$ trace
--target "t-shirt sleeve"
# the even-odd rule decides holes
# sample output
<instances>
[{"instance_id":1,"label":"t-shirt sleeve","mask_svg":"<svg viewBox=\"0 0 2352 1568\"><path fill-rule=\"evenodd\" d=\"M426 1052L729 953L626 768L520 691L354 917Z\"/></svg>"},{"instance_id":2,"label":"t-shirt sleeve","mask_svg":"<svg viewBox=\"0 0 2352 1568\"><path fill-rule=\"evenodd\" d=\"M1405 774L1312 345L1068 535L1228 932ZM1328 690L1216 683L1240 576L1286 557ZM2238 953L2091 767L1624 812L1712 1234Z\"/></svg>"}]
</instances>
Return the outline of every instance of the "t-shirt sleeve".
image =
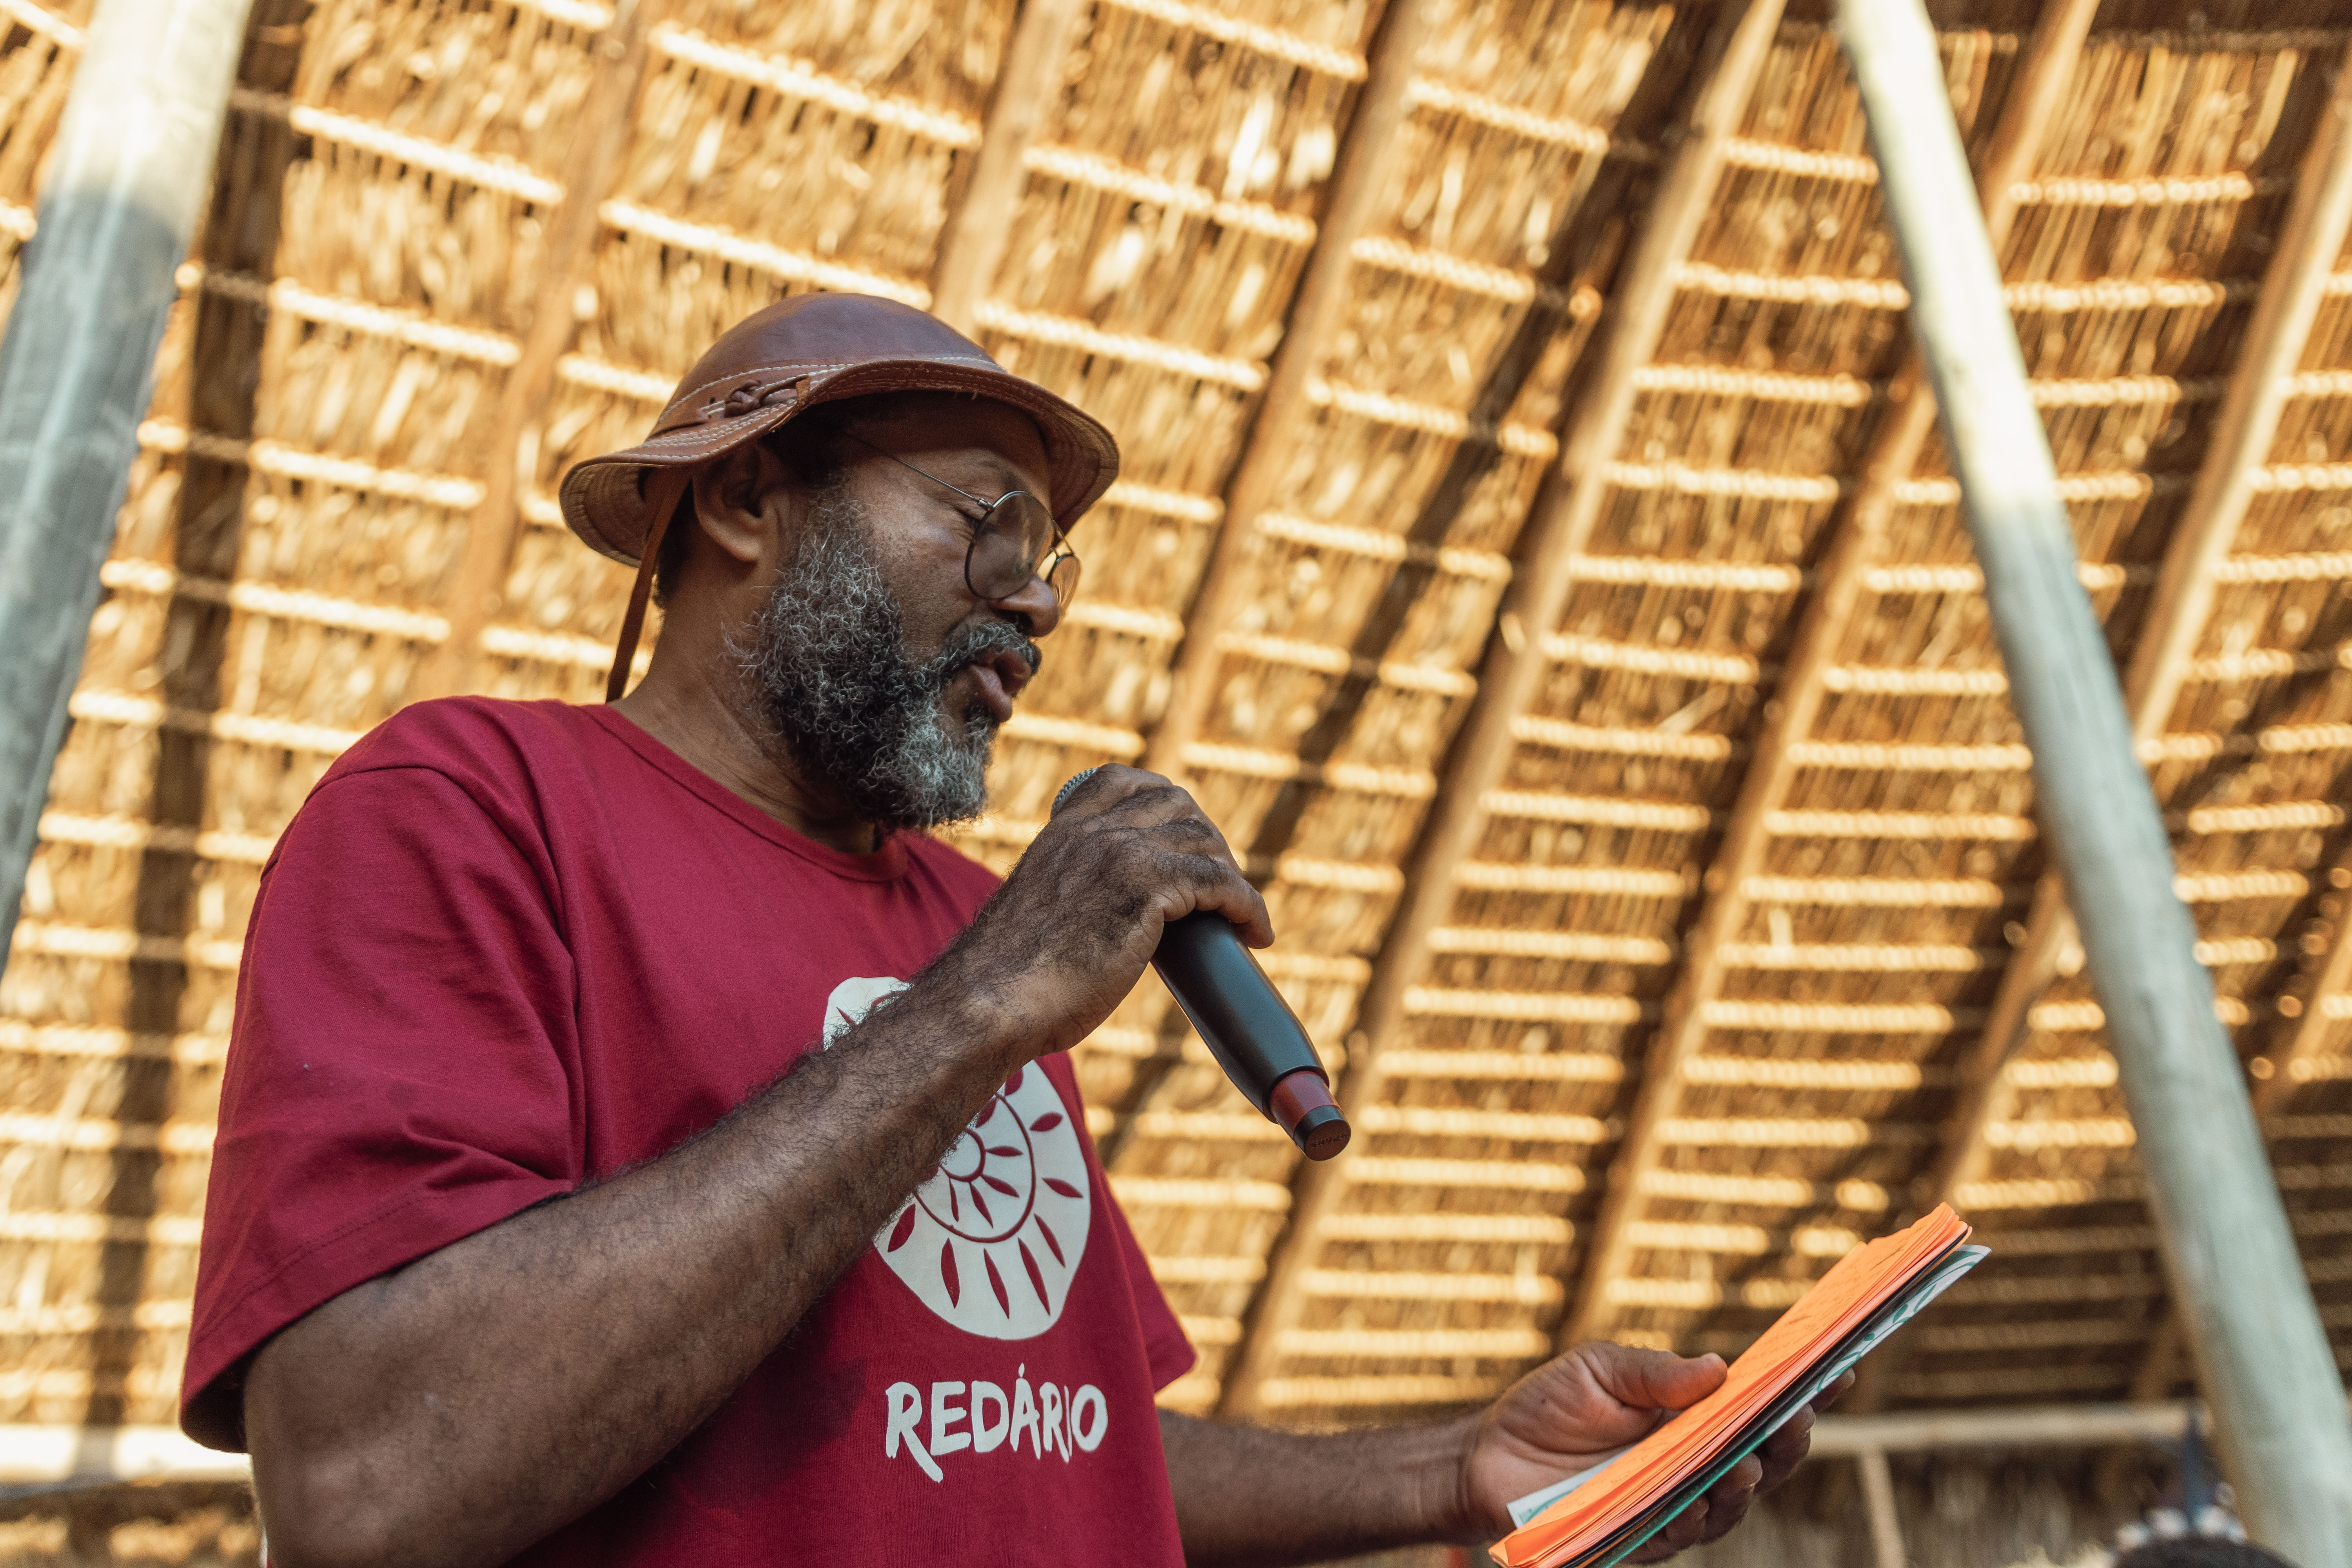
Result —
<instances>
[{"instance_id":1,"label":"t-shirt sleeve","mask_svg":"<svg viewBox=\"0 0 2352 1568\"><path fill-rule=\"evenodd\" d=\"M583 1173L571 968L551 864L529 816L430 766L390 766L330 775L291 823L264 875L248 929L209 1187L181 1418L189 1435L214 1447L242 1447L241 1373L246 1358L269 1336L341 1293L577 1185Z\"/></svg>"}]
</instances>

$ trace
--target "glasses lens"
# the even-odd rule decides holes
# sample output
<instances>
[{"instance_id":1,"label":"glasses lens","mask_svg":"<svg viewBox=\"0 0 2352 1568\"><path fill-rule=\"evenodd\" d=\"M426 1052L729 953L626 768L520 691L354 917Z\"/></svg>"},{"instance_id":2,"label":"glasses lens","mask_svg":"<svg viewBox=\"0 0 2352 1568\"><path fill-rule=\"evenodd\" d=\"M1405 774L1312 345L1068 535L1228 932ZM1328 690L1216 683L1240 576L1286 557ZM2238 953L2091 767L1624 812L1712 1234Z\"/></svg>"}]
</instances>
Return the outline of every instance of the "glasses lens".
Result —
<instances>
[{"instance_id":1,"label":"glasses lens","mask_svg":"<svg viewBox=\"0 0 2352 1568\"><path fill-rule=\"evenodd\" d=\"M1066 609L1076 597L1080 582L1082 567L1078 557L1066 550L1053 558L1046 574L1046 580L1060 607Z\"/></svg>"},{"instance_id":2,"label":"glasses lens","mask_svg":"<svg viewBox=\"0 0 2352 1568\"><path fill-rule=\"evenodd\" d=\"M1013 491L1000 499L991 509L973 538L967 560L967 579L973 592L983 598L995 599L1015 595L1041 568L1041 561L1055 543L1056 532L1053 518L1045 506L1025 491Z\"/></svg>"}]
</instances>

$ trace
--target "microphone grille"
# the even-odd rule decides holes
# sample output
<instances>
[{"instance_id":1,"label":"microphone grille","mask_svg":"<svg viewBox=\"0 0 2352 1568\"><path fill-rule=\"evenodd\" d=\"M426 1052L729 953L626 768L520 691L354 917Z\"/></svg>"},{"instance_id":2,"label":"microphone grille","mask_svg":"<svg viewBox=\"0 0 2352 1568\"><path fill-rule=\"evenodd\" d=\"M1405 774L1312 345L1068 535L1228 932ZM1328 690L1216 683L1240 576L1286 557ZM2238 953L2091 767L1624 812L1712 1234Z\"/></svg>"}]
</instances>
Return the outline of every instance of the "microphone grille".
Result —
<instances>
[{"instance_id":1,"label":"microphone grille","mask_svg":"<svg viewBox=\"0 0 2352 1568\"><path fill-rule=\"evenodd\" d=\"M1049 810L1049 817L1057 815L1067 797L1088 779L1100 770L1098 766L1093 766L1083 770L1070 777L1059 789Z\"/></svg>"}]
</instances>

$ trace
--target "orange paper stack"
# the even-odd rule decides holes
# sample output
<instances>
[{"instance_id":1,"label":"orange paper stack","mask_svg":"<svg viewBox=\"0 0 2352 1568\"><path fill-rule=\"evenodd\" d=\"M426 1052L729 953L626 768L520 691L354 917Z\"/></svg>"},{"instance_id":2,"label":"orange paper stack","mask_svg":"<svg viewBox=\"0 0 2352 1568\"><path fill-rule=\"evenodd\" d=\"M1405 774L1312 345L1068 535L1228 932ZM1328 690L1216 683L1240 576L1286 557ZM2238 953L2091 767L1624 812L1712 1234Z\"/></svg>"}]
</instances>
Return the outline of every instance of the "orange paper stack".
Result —
<instances>
[{"instance_id":1,"label":"orange paper stack","mask_svg":"<svg viewBox=\"0 0 2352 1568\"><path fill-rule=\"evenodd\" d=\"M1632 1551L1658 1525L1786 1417L1785 1397L1876 1342L1983 1253L1965 1246L1970 1229L1945 1205L1907 1229L1859 1247L1843 1258L1731 1366L1721 1387L1625 1452L1494 1547L1492 1556L1506 1568L1595 1568Z\"/></svg>"}]
</instances>

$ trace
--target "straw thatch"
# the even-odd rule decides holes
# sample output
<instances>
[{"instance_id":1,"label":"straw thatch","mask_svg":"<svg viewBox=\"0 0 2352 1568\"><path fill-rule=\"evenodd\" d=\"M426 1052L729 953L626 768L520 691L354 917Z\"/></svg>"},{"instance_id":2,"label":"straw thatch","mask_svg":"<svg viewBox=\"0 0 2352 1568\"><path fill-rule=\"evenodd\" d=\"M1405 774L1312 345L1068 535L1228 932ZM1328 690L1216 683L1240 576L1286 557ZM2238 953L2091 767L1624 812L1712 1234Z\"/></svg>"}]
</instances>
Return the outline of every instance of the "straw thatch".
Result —
<instances>
[{"instance_id":1,"label":"straw thatch","mask_svg":"<svg viewBox=\"0 0 2352 1568\"><path fill-rule=\"evenodd\" d=\"M1436 0L1404 80L1375 73L1381 12L1367 0L1096 0L1036 91L1051 96L973 320L991 352L1107 419L1126 444L1126 476L1082 531L1089 587L998 752L994 813L957 841L1009 866L1071 770L1150 749L1183 673L1199 715L1173 757L1263 879L1283 939L1267 965L1358 1092L1356 1150L1307 1203L1288 1146L1234 1095L1148 979L1076 1057L1115 1184L1203 1357L1170 1400L1314 1424L1416 1415L1486 1395L1548 1351L1565 1321L1643 1343L1736 1351L1843 1250L1948 1188L1996 1257L1916 1331L1882 1394L1895 1403L2072 1400L2168 1390L2185 1377L2095 994L2064 955L1978 1118L1955 1113L2042 867L2032 785L1952 489L1931 449L1907 474L1792 736L1774 728L1907 347L1900 279L1852 89L1819 9L1794 7L1771 37L1686 248L1655 270L1628 267L1679 166L1680 123L1716 70L1711 9L1573 0ZM168 340L0 1002L0 1422L160 1421L170 1417L239 932L270 840L338 750L404 702L447 687L593 700L626 584L562 531L550 498L566 463L636 438L677 375L724 322L792 290L856 288L921 302L1011 51L1012 0L653 5L627 68L598 66L610 14L585 0L261 0L205 228ZM2086 584L2120 653L2135 646L2185 511L2352 14L2319 0L2110 0L2034 141L2003 251L2016 318L2078 524ZM2352 1354L2352 990L2344 989L2352 848L2338 778L2352 752L2352 270L2333 281L2150 766L2329 1326ZM0 229L21 240L79 19L5 0ZM1979 158L2032 51L2033 4L1938 4L1956 110ZM1499 619L1559 500L1555 459L1596 439L1599 507L1570 551L1551 624ZM1360 100L1402 112L1338 265L1316 266ZM1613 426L1604 356L1643 287L1673 290ZM1440 791L1473 730L1507 747L1482 794ZM1494 668L1544 660L1525 708L1479 706ZM1286 342L1307 278L1331 279L1328 333ZM1305 367L1296 420L1258 412L1281 356ZM572 153L617 114L627 132L609 167ZM1643 1096L1659 1029L1693 1040ZM1613 1196L1605 1173L1632 1131L1643 1157ZM1242 467L1273 477L1239 516L1228 484ZM1433 824L1468 835L1465 854L1426 858ZM1723 856L1742 831L1756 853L1733 886ZM500 421L510 386L544 398Z\"/></svg>"},{"instance_id":2,"label":"straw thatch","mask_svg":"<svg viewBox=\"0 0 2352 1568\"><path fill-rule=\"evenodd\" d=\"M137 1563L146 1568L256 1568L260 1560L260 1531L251 1488L240 1482L152 1483L83 1487L58 1492L0 1499L0 1568L106 1568Z\"/></svg>"}]
</instances>

